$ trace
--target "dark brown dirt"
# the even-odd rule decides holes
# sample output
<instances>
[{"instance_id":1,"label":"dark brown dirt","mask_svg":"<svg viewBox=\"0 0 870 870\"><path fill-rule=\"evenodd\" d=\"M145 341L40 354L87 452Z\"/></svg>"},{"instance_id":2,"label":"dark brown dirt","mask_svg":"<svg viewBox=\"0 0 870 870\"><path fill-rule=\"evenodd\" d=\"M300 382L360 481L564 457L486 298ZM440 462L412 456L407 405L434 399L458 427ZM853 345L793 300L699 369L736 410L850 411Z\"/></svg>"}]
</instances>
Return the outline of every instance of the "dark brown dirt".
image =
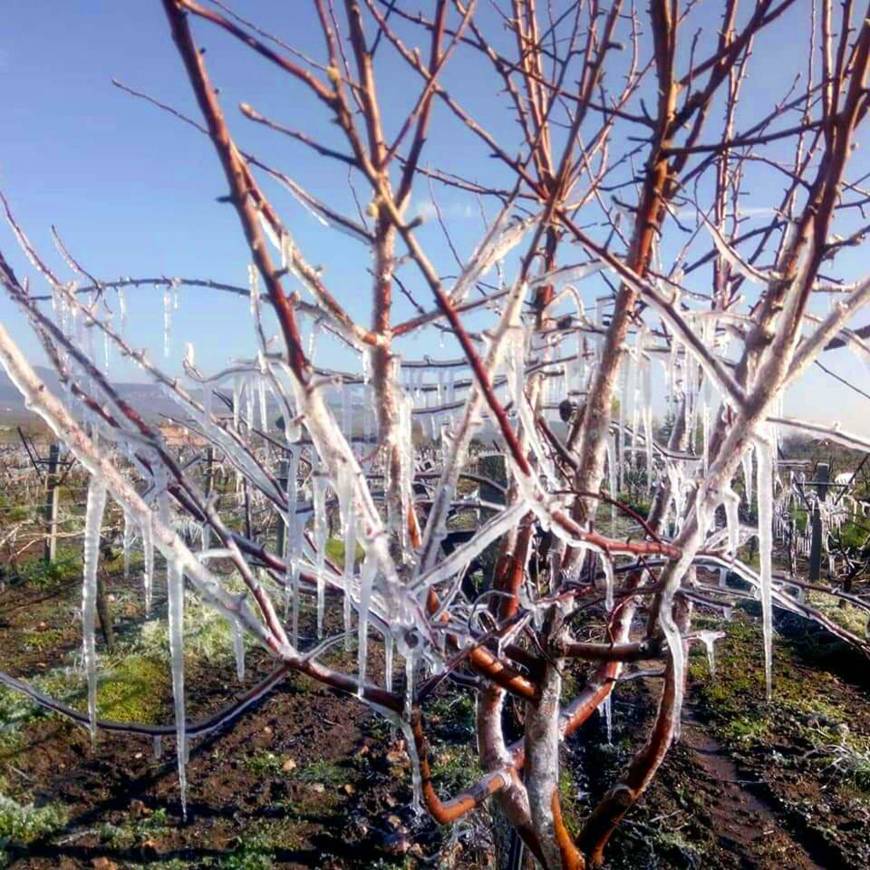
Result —
<instances>
[{"instance_id":1,"label":"dark brown dirt","mask_svg":"<svg viewBox=\"0 0 870 870\"><path fill-rule=\"evenodd\" d=\"M189 816L181 820L173 741L166 740L162 759L156 759L150 739L103 734L93 750L86 730L53 716L36 716L25 725L20 743L0 743L0 769L4 793L23 803L63 805L69 818L62 829L27 844L10 842L5 848L9 865L17 868L218 867L226 868L424 866L477 868L491 866L492 848L485 811L450 831L411 814L408 765L401 738L364 709L302 678L290 678L254 709L225 729L193 743L189 767ZM671 751L659 777L616 834L606 856L611 868L772 868L863 867L869 837L851 803L837 796L826 773L815 765L774 765L770 753L793 759L808 751L797 730L778 720L767 724L762 743L739 746L719 736L727 719L714 717L710 683L693 679L681 742ZM0 598L0 642L5 670L28 677L69 662L79 645L77 584L53 591L10 589ZM654 686L635 681L619 687L614 706L614 744L608 747L600 720L591 721L571 742L566 753L565 809L575 825L618 774L641 741L654 706ZM795 683L855 711L852 730L863 733L868 725L865 688L854 681L853 664L825 660L835 675L829 676L797 650L780 643L777 672L784 689ZM465 751L472 740L468 707L441 698L429 712L437 743L453 765L443 765L441 787L449 794L469 771ZM218 708L239 691L231 662L198 661L188 668L189 708L196 718ZM141 616L120 582L113 587L121 643L133 635ZM761 703L755 682L743 701L725 700L725 711L737 716ZM265 657L251 654L247 686L269 669ZM163 688L162 721L171 721L169 697ZM760 659L733 664L759 674Z\"/></svg>"}]
</instances>

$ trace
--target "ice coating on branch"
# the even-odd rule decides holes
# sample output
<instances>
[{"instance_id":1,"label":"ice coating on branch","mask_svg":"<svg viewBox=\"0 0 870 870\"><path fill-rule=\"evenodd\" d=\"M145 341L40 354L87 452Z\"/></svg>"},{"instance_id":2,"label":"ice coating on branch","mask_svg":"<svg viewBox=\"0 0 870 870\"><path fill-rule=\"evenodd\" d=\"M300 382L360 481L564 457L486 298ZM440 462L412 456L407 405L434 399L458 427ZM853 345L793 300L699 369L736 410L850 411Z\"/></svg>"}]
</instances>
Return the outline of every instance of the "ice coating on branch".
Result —
<instances>
[{"instance_id":1,"label":"ice coating on branch","mask_svg":"<svg viewBox=\"0 0 870 870\"><path fill-rule=\"evenodd\" d=\"M705 219L705 224L710 234L718 253L734 272L755 284L766 284L778 278L778 274L771 272L763 272L755 268L741 259L728 244L714 225Z\"/></svg>"},{"instance_id":2,"label":"ice coating on branch","mask_svg":"<svg viewBox=\"0 0 870 870\"><path fill-rule=\"evenodd\" d=\"M231 627L233 634L233 646L237 677L240 682L244 682L245 678L245 654L244 631L240 623L232 620Z\"/></svg>"},{"instance_id":3,"label":"ice coating on branch","mask_svg":"<svg viewBox=\"0 0 870 870\"><path fill-rule=\"evenodd\" d=\"M461 302L475 284L487 271L498 263L515 247L519 244L528 230L539 218L535 216L521 220L510 221L511 203L507 203L489 228L482 241L466 265L450 292L451 300L455 303Z\"/></svg>"},{"instance_id":4,"label":"ice coating on branch","mask_svg":"<svg viewBox=\"0 0 870 870\"><path fill-rule=\"evenodd\" d=\"M772 692L772 546L773 496L773 462L771 447L766 441L758 440L756 444L756 451L758 482L757 487L758 515L758 536L760 567L759 571L765 669L765 678L767 698L771 700Z\"/></svg>"},{"instance_id":5,"label":"ice coating on branch","mask_svg":"<svg viewBox=\"0 0 870 870\"><path fill-rule=\"evenodd\" d=\"M107 496L106 487L101 483L92 478L88 490L84 538L82 612L83 636L83 652L88 688L88 716L92 740L96 740L96 710L97 690L95 633L97 598L97 575L100 551L100 534Z\"/></svg>"},{"instance_id":6,"label":"ice coating on branch","mask_svg":"<svg viewBox=\"0 0 870 870\"><path fill-rule=\"evenodd\" d=\"M184 573L181 563L169 560L167 582L170 656L177 746L177 758L182 815L186 819L187 807L187 778L186 774L187 750L184 674L183 622L184 602Z\"/></svg>"}]
</instances>

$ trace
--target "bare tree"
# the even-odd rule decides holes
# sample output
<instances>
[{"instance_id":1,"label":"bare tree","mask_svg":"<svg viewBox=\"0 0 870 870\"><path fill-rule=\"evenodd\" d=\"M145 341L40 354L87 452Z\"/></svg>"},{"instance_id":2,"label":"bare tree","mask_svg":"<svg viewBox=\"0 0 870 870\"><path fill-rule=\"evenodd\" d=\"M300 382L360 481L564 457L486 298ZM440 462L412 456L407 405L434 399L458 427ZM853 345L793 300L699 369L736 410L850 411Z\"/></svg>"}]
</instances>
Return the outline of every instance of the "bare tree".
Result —
<instances>
[{"instance_id":1,"label":"bare tree","mask_svg":"<svg viewBox=\"0 0 870 870\"><path fill-rule=\"evenodd\" d=\"M2 282L30 319L61 378L63 395L51 396L1 325L0 358L26 399L92 474L86 531L84 619L93 726L161 733L161 729L97 722L95 710L94 598L99 528L108 493L142 535L149 597L156 549L166 558L180 776L184 784L185 741L238 711L201 723L185 723L181 623L184 581L274 655L277 670L243 699L242 706L294 669L357 697L404 730L418 794L437 822L452 823L491 797L545 868L597 866L615 826L646 789L679 731L688 644L713 640L692 630L693 608L726 607L745 594L709 579L722 568L752 584L761 600L769 692L774 605L815 620L866 651L868 646L799 599L771 564L776 446L782 432L805 431L869 449L866 439L782 415L781 398L828 346L847 346L866 359L868 329L850 329L870 290L841 266L843 252L863 242L868 191L847 170L866 109L870 25L851 2L759 0L744 12L728 0L717 11L667 0L650 0L648 10L625 3L437 0L422 14L386 0L311 0L323 36L321 56L313 58L216 1L163 0L167 22L202 115L199 119L122 85L207 136L221 163L252 261L250 288L199 278L97 279L56 239L75 280L56 276L6 207L7 218L50 294L35 296L0 257ZM236 143L192 27L217 27L281 72L338 131L328 139L242 104L240 113L346 173L357 211L349 215ZM185 384L130 346L114 313L124 287L199 285L250 297L258 355L206 374L188 356ZM558 788L560 745L598 709L637 662L660 661L661 697L648 739L573 840L562 819ZM286 527L283 551L250 526L238 532L145 416L119 396L82 337L99 334L177 400L180 420L229 462L255 501ZM442 798L433 787L426 734L425 699L446 678L475 692L482 781L459 795ZM358 287L338 287L307 258L262 186L278 183L330 230L369 251L372 315L368 325L353 320L347 303ZM767 105L753 88L766 76L765 42L783 22L803 34L791 89ZM462 254L444 197L490 216L472 253ZM360 356L359 371L339 371L312 363L314 339L341 342ZM491 86L492 100L481 112L466 108L460 82L470 69ZM339 673L321 661L333 644L356 638L357 672ZM475 458L484 439L505 459L507 486L479 471ZM596 665L577 696L565 697L562 668L574 658ZM480 593L462 581L485 550L498 555ZM401 67L409 84L408 106L384 99L384 80ZM304 594L316 600L317 640L300 636L299 605ZM329 505L338 510L345 562L327 555ZM452 358L413 357L413 345L432 347L440 334L458 349ZM431 140L463 141L452 160L424 162ZM176 530L185 517L203 527L203 552L193 552ZM647 517L624 502L630 478L652 498ZM382 639L386 679L377 686L369 665L371 639ZM757 534L761 561L757 572L739 558L738 547ZM757 502L757 528L740 524L740 475L744 500ZM445 549L461 518L477 517L473 534ZM341 609L345 631L327 635L330 603ZM394 646L405 665L404 692L393 686ZM479 483L505 495L497 504L472 492ZM665 411L670 423L665 444L652 418ZM268 407L280 406L284 432L270 425ZM504 703L509 695L524 709L520 723ZM245 584L241 598L227 589L230 574ZM112 461L112 444L128 455L130 467ZM43 703L76 714L12 680ZM481 171L466 171L475 147Z\"/></svg>"}]
</instances>

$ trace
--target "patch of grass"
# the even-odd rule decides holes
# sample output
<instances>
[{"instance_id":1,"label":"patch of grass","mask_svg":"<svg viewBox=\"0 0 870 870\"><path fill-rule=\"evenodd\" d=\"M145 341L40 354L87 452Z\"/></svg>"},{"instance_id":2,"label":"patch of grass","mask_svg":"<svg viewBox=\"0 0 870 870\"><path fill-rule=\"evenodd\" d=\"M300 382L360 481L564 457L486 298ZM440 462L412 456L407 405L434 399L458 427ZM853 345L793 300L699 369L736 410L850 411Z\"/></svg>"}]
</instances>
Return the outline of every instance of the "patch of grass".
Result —
<instances>
[{"instance_id":1,"label":"patch of grass","mask_svg":"<svg viewBox=\"0 0 870 870\"><path fill-rule=\"evenodd\" d=\"M268 870L274 866L275 862L274 853L267 839L257 835L243 837L233 851L217 860L213 866L225 870Z\"/></svg>"},{"instance_id":2,"label":"patch of grass","mask_svg":"<svg viewBox=\"0 0 870 870\"><path fill-rule=\"evenodd\" d=\"M282 766L287 760L285 756L269 751L259 751L245 760L245 766L255 773L269 775L280 775L283 773Z\"/></svg>"},{"instance_id":3,"label":"patch of grass","mask_svg":"<svg viewBox=\"0 0 870 870\"><path fill-rule=\"evenodd\" d=\"M763 744L770 737L770 724L766 716L748 714L729 720L721 729L721 734L728 742L746 747Z\"/></svg>"},{"instance_id":4,"label":"patch of grass","mask_svg":"<svg viewBox=\"0 0 870 870\"><path fill-rule=\"evenodd\" d=\"M51 651L57 649L61 644L66 634L65 629L59 628L33 628L25 630L24 647L30 651Z\"/></svg>"},{"instance_id":5,"label":"patch of grass","mask_svg":"<svg viewBox=\"0 0 870 870\"><path fill-rule=\"evenodd\" d=\"M194 595L186 594L184 608L185 659L191 663L196 660L203 660L212 665L228 663L233 657L232 633L228 620L214 609L201 602ZM138 648L147 656L157 659L168 660L168 626L165 620L155 620L148 621L142 628L138 642Z\"/></svg>"},{"instance_id":6,"label":"patch of grass","mask_svg":"<svg viewBox=\"0 0 870 870\"><path fill-rule=\"evenodd\" d=\"M54 561L46 563L41 555L33 557L18 563L15 567L15 574L21 583L30 587L41 589L51 589L65 582L77 579L81 576L82 566L80 554L74 551L61 550Z\"/></svg>"},{"instance_id":7,"label":"patch of grass","mask_svg":"<svg viewBox=\"0 0 870 870\"><path fill-rule=\"evenodd\" d=\"M131 819L121 826L109 824L103 825L99 831L101 840L114 849L128 849L140 847L148 840L165 833L168 829L168 820L166 810L162 808L158 808L147 817L136 819Z\"/></svg>"},{"instance_id":8,"label":"patch of grass","mask_svg":"<svg viewBox=\"0 0 870 870\"><path fill-rule=\"evenodd\" d=\"M2 860L3 848L11 843L28 844L61 828L67 823L67 812L61 805L49 804L38 808L32 804L23 805L4 795L0 795L0 860Z\"/></svg>"},{"instance_id":9,"label":"patch of grass","mask_svg":"<svg viewBox=\"0 0 870 870\"><path fill-rule=\"evenodd\" d=\"M452 797L458 792L468 787L481 778L483 772L479 765L476 755L468 744L443 747L437 750L434 754L432 760L432 775L440 790Z\"/></svg>"},{"instance_id":10,"label":"patch of grass","mask_svg":"<svg viewBox=\"0 0 870 870\"><path fill-rule=\"evenodd\" d=\"M103 718L129 722L153 723L159 720L164 710L164 701L169 690L169 674L164 662L142 655L130 655L118 661L103 673L98 683L97 696L98 715Z\"/></svg>"},{"instance_id":11,"label":"patch of grass","mask_svg":"<svg viewBox=\"0 0 870 870\"><path fill-rule=\"evenodd\" d=\"M303 782L312 783L320 783L326 786L338 786L348 781L348 772L335 763L319 758L297 771L296 778Z\"/></svg>"}]
</instances>

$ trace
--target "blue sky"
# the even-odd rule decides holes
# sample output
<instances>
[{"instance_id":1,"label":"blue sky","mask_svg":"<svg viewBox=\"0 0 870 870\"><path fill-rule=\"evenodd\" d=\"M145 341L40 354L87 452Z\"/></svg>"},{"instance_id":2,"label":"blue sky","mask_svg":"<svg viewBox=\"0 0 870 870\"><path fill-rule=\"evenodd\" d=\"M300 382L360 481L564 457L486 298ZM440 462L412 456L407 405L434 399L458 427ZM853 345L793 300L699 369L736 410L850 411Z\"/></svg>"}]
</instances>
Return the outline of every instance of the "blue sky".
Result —
<instances>
[{"instance_id":1,"label":"blue sky","mask_svg":"<svg viewBox=\"0 0 870 870\"><path fill-rule=\"evenodd\" d=\"M208 141L175 120L112 87L113 77L197 115L190 89L170 39L160 2L3 0L4 27L0 33L0 99L5 111L0 133L0 184L29 235L58 270L62 266L52 247L49 228L54 223L75 255L96 275L186 275L246 284L248 258L234 210L214 201L227 190L220 166ZM340 140L321 107L302 89L207 25L195 22L197 41L206 47L210 70L240 143L294 176L324 198L352 210L345 172L335 164L325 164L300 146L242 120L236 106L243 101L289 125L304 128L339 146ZM253 345L247 303L187 288L173 317L170 369L178 366L184 351L181 335L193 338L202 367L215 368L232 356L250 354ZM325 266L326 281L352 313L365 322L369 318L367 255L345 238L324 229L282 192L265 184L311 262ZM798 10L756 45L752 79L741 111L748 120L766 113L807 59L797 50L810 3L799 0ZM447 85L505 144L516 140L516 125L498 110L497 82L477 58L459 56L448 74ZM869 402L815 372L789 397L787 410L821 420L841 416L849 428L870 432ZM504 181L496 163L440 108L426 159L433 164L447 163L480 180ZM322 55L308 3L298 0L256 0L243 4L245 13L318 58ZM132 343L151 347L154 359L162 357L162 293L145 288L128 294ZM389 124L417 93L419 84L405 67L385 50L380 81ZM461 253L469 254L482 227L476 204L437 190ZM767 206L776 200L782 182L773 172L758 171L747 208ZM0 319L13 325L21 345L37 359L37 345L9 301L0 298ZM835 352L825 362L840 373L866 385L866 369L843 352ZM450 256L434 225L421 232L443 272L451 272ZM456 350L426 335L404 349L410 354L455 355ZM30 273L5 224L0 229L0 247L24 275ZM721 4L708 2L699 7L696 22L711 40ZM325 344L317 361L348 365L348 354ZM845 272L860 273L860 252L844 259ZM429 212L429 193L423 186L414 206ZM860 150L851 176L870 166ZM484 10L484 22L501 39L490 13ZM411 313L405 302L398 302L398 316ZM119 365L118 378L132 375ZM429 8L422 0L408 8ZM430 305L422 288L418 298Z\"/></svg>"}]
</instances>

